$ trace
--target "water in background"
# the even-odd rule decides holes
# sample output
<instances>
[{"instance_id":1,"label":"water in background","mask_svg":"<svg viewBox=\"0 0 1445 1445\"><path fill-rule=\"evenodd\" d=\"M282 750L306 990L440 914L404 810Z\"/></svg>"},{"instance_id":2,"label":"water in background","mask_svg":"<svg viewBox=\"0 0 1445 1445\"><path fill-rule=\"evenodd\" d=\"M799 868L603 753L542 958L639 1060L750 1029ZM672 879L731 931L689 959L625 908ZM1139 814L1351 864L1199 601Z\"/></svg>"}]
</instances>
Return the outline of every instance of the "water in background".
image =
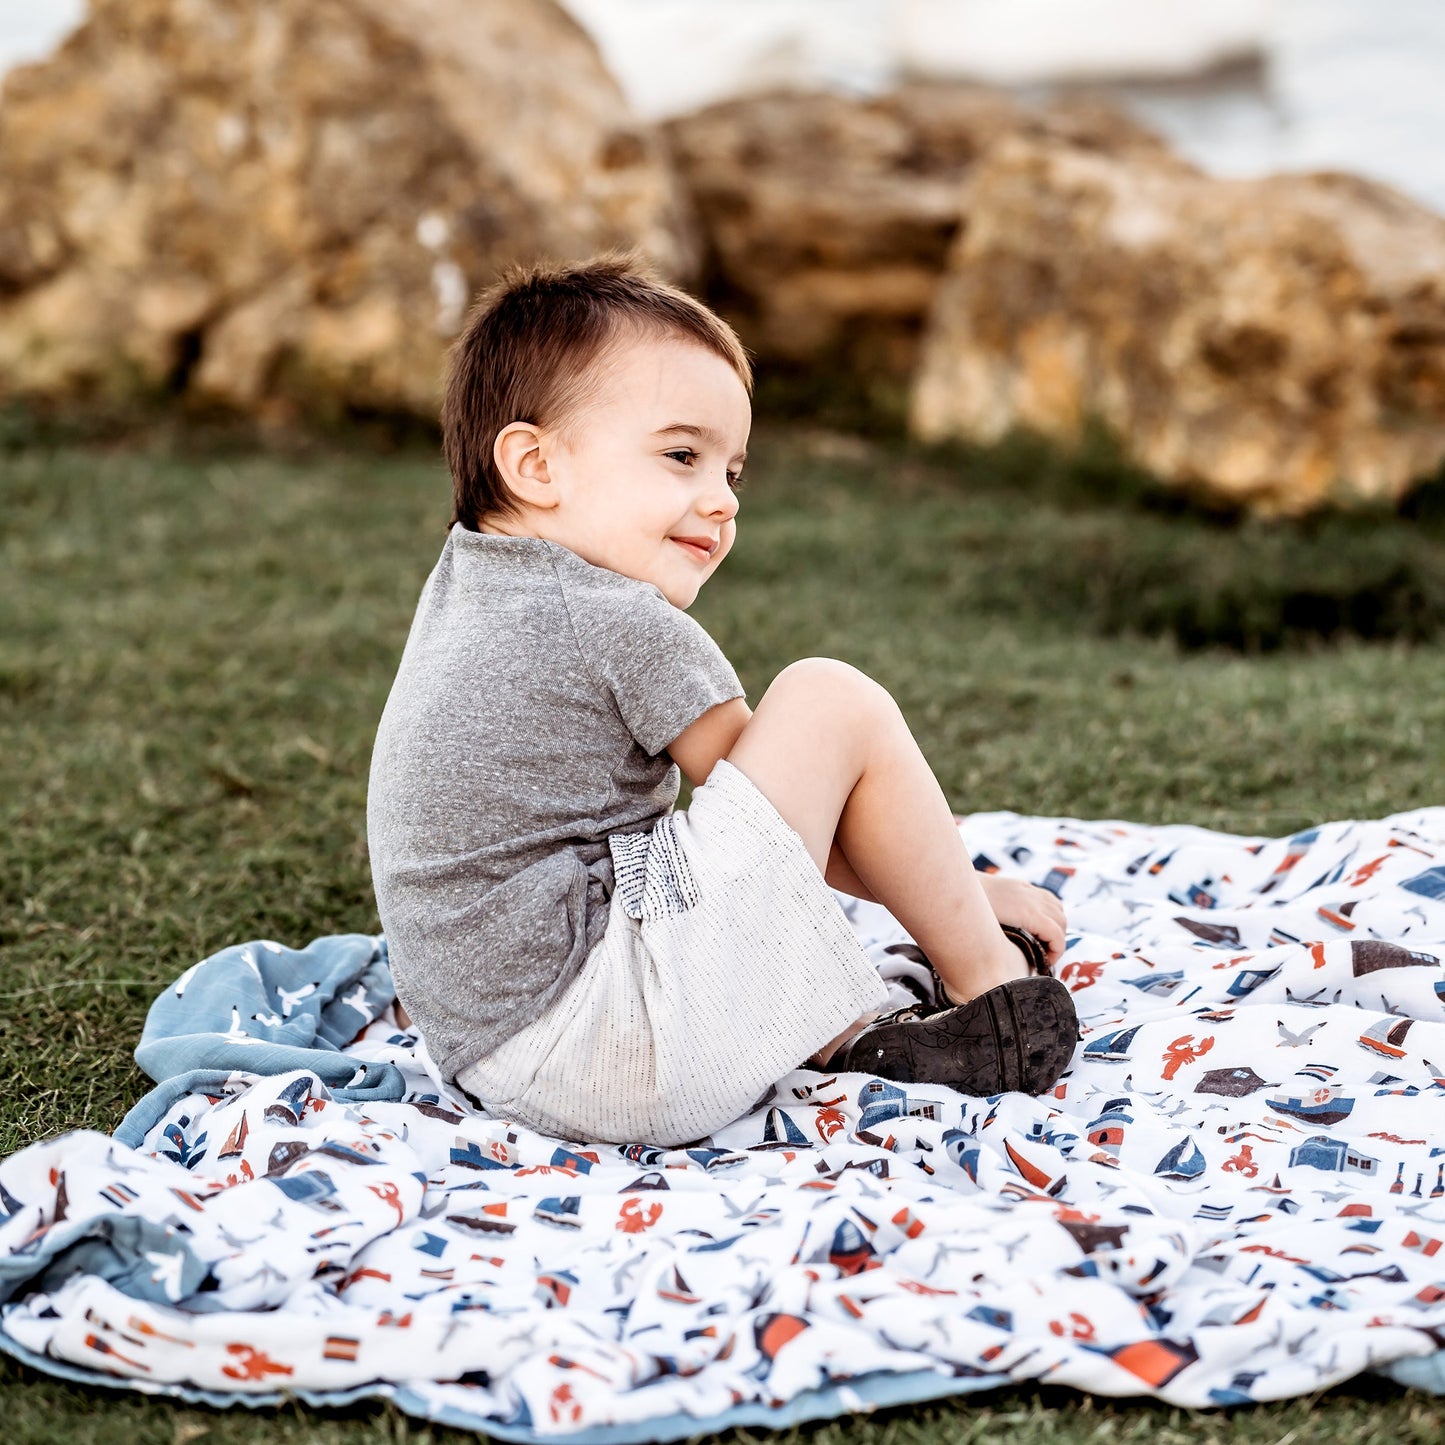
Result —
<instances>
[{"instance_id":1,"label":"water in background","mask_svg":"<svg viewBox=\"0 0 1445 1445\"><path fill-rule=\"evenodd\" d=\"M42 58L77 24L85 9L84 0L0 0L0 72L22 62Z\"/></svg>"},{"instance_id":2,"label":"water in background","mask_svg":"<svg viewBox=\"0 0 1445 1445\"><path fill-rule=\"evenodd\" d=\"M964 75L1040 94L1061 78L1106 90L1166 134L1189 158L1222 175L1254 175L1282 169L1342 168L1388 181L1445 213L1445 0L563 0L594 35L637 112L650 117L679 113L741 91L788 85L829 85L866 94L910 71ZM0 0L0 68L45 54L81 17L85 0Z\"/></svg>"},{"instance_id":3,"label":"water in background","mask_svg":"<svg viewBox=\"0 0 1445 1445\"><path fill-rule=\"evenodd\" d=\"M1262 64L1253 75L1246 70L1223 71L1214 82L1130 88L1121 98L1167 136L1190 159L1219 174L1246 176L1281 170L1339 169L1389 182L1445 214L1445 4L1440 0L1278 0Z\"/></svg>"}]
</instances>

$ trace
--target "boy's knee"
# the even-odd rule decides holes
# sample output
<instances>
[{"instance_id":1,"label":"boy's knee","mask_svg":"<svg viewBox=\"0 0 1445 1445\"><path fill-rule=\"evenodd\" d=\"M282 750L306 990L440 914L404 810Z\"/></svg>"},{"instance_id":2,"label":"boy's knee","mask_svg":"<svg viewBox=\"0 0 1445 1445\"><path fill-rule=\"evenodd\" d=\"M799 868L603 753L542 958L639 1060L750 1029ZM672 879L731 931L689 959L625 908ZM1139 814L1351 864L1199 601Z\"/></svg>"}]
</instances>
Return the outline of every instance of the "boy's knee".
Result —
<instances>
[{"instance_id":1,"label":"boy's knee","mask_svg":"<svg viewBox=\"0 0 1445 1445\"><path fill-rule=\"evenodd\" d=\"M839 659L824 657L809 657L791 663L778 674L769 690L796 691L816 705L893 713L898 711L896 702L884 687L858 668Z\"/></svg>"}]
</instances>

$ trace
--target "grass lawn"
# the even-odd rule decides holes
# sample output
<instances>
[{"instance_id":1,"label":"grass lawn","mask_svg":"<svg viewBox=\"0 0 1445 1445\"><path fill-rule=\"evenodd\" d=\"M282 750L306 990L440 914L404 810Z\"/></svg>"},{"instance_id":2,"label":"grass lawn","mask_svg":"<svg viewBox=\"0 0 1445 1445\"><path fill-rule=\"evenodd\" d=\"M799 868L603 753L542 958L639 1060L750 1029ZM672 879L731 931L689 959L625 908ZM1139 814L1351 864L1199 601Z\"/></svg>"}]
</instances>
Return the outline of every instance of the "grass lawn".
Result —
<instances>
[{"instance_id":1,"label":"grass lawn","mask_svg":"<svg viewBox=\"0 0 1445 1445\"><path fill-rule=\"evenodd\" d=\"M0 1155L68 1128L111 1129L147 1085L130 1058L150 997L188 965L227 943L265 936L300 945L323 933L376 930L363 831L369 749L421 585L443 541L450 498L442 465L431 453L189 451L154 445L104 449L29 446L0 458L0 1067L9 1082L0 1111ZM1155 576L1225 578L1248 602L1254 574L1276 588L1284 567L1348 569L1349 528L1298 543L1057 486L1030 490L1018 467L772 429L757 436L735 550L692 610L732 659L754 704L778 668L801 655L838 655L892 689L955 808L1199 823L1238 832L1277 834L1326 819L1375 816L1443 801L1439 739L1445 736L1445 641L1295 646L1263 654L1177 649L1170 636L1130 636L1130 549L1146 548ZM1445 1401L1365 1381L1314 1399L1198 1416L1149 1403L1120 1405L1033 1387L804 1428L790 1435L851 1445L915 1442L1435 1442L1445 1430ZM64 1385L0 1360L0 1431L5 1441L424 1441L471 1438L415 1424L389 1408L223 1414ZM1431 538L1400 523L1359 533L1374 565L1394 549L1413 558L1399 577L1427 576ZM1172 547L1189 563L1160 570Z\"/></svg>"}]
</instances>

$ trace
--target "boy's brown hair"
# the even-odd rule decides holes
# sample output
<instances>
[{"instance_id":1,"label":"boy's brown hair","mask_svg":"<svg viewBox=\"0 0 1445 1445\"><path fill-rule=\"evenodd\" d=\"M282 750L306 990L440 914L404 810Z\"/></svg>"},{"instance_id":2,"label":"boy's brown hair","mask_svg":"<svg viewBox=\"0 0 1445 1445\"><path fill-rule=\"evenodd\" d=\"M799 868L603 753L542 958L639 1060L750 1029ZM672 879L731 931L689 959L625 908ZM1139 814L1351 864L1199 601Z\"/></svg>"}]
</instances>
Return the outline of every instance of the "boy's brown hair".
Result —
<instances>
[{"instance_id":1,"label":"boy's brown hair","mask_svg":"<svg viewBox=\"0 0 1445 1445\"><path fill-rule=\"evenodd\" d=\"M748 357L732 328L694 297L664 281L633 254L611 252L582 263L512 266L478 299L450 353L442 416L444 450L453 480L453 522L475 531L486 515L514 515L519 511L494 462L494 442L502 429L515 421L556 428L584 401L595 382L594 365L611 344L627 334L671 336L696 342L728 362L751 394L752 378Z\"/></svg>"}]
</instances>

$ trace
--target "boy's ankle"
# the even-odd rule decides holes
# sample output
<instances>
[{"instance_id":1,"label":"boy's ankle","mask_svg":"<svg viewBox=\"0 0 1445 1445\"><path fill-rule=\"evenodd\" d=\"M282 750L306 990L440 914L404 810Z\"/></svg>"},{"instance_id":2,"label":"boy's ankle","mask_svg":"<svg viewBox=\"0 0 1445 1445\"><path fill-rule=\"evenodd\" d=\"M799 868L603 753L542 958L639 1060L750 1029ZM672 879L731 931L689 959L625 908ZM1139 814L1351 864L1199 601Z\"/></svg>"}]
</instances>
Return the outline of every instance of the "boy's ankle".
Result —
<instances>
[{"instance_id":1,"label":"boy's ankle","mask_svg":"<svg viewBox=\"0 0 1445 1445\"><path fill-rule=\"evenodd\" d=\"M1029 958L1018 944L1000 934L997 952L985 962L970 968L970 992L964 997L956 997L945 979L935 970L939 981L940 1003L953 1006L969 1002L992 989L1012 980L1029 976L1031 970Z\"/></svg>"}]
</instances>

